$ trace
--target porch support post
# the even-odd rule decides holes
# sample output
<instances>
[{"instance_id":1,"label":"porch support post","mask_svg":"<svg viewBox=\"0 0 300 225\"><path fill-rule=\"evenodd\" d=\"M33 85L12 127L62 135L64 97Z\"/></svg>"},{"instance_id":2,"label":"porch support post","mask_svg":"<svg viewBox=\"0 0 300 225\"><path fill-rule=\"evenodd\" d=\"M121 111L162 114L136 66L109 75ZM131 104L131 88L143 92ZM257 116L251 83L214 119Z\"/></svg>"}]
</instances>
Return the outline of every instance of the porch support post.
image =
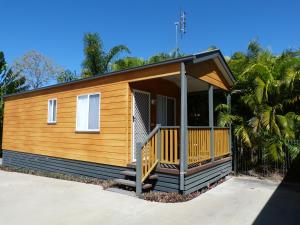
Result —
<instances>
[{"instance_id":1,"label":"porch support post","mask_svg":"<svg viewBox=\"0 0 300 225\"><path fill-rule=\"evenodd\" d=\"M231 156L233 152L232 151L232 131L231 122L229 125L229 149ZM231 96L230 92L227 96L228 114L229 113L230 115L231 111Z\"/></svg>"},{"instance_id":2,"label":"porch support post","mask_svg":"<svg viewBox=\"0 0 300 225\"><path fill-rule=\"evenodd\" d=\"M187 170L187 80L185 68L185 65L182 61L180 70L181 82L181 118L180 125L181 123L180 130L180 190L184 192L184 180L185 174Z\"/></svg>"},{"instance_id":3,"label":"porch support post","mask_svg":"<svg viewBox=\"0 0 300 225\"><path fill-rule=\"evenodd\" d=\"M136 194L139 196L142 192L142 157L141 146L139 146L137 147L136 156Z\"/></svg>"},{"instance_id":4,"label":"porch support post","mask_svg":"<svg viewBox=\"0 0 300 225\"><path fill-rule=\"evenodd\" d=\"M213 103L213 85L209 85L208 95L209 109L209 118L210 136L210 149L211 161L214 161L215 154L214 151L214 114Z\"/></svg>"}]
</instances>

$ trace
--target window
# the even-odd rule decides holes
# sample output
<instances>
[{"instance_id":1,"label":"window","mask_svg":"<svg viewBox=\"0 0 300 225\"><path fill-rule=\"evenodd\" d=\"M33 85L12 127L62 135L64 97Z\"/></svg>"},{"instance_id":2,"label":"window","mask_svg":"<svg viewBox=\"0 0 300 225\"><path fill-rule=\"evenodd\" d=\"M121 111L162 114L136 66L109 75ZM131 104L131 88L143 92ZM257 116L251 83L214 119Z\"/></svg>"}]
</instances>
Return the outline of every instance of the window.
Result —
<instances>
[{"instance_id":1,"label":"window","mask_svg":"<svg viewBox=\"0 0 300 225\"><path fill-rule=\"evenodd\" d=\"M76 131L99 131L100 123L100 94L89 94L85 95L82 95L77 97L77 106Z\"/></svg>"},{"instance_id":2,"label":"window","mask_svg":"<svg viewBox=\"0 0 300 225\"><path fill-rule=\"evenodd\" d=\"M57 103L57 99L51 99L49 100L48 101L48 123L56 123L56 119Z\"/></svg>"},{"instance_id":3,"label":"window","mask_svg":"<svg viewBox=\"0 0 300 225\"><path fill-rule=\"evenodd\" d=\"M163 126L175 126L176 124L176 103L175 98L159 95L157 95L157 123L162 125Z\"/></svg>"}]
</instances>

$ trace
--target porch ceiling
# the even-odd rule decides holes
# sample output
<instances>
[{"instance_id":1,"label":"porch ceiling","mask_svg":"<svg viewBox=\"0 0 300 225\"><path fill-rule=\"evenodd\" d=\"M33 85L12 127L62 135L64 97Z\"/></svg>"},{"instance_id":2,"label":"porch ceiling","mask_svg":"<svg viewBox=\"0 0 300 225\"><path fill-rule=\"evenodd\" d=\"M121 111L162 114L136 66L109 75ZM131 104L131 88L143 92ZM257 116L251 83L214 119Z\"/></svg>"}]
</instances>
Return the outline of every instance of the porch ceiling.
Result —
<instances>
[{"instance_id":1,"label":"porch ceiling","mask_svg":"<svg viewBox=\"0 0 300 225\"><path fill-rule=\"evenodd\" d=\"M187 83L188 89L187 87L188 92L195 92L208 90L209 84L203 81L191 76L187 76ZM167 80L174 83L179 87L181 86L180 83L180 75L176 75L174 76L170 76L162 78L166 80Z\"/></svg>"}]
</instances>

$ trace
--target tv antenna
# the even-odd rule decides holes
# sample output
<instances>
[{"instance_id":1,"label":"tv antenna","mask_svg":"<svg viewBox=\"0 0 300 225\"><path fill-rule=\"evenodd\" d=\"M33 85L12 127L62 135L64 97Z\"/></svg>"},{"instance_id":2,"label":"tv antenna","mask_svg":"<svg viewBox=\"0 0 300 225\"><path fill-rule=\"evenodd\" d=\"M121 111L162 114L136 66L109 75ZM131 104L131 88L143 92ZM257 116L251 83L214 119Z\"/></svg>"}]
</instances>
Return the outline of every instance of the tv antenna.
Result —
<instances>
[{"instance_id":1,"label":"tv antenna","mask_svg":"<svg viewBox=\"0 0 300 225\"><path fill-rule=\"evenodd\" d=\"M175 56L178 57L179 51L179 38L178 36L180 35L181 40L183 36L186 32L186 14L185 12L181 10L180 12L180 16L179 21L175 22L176 34L176 43Z\"/></svg>"}]
</instances>

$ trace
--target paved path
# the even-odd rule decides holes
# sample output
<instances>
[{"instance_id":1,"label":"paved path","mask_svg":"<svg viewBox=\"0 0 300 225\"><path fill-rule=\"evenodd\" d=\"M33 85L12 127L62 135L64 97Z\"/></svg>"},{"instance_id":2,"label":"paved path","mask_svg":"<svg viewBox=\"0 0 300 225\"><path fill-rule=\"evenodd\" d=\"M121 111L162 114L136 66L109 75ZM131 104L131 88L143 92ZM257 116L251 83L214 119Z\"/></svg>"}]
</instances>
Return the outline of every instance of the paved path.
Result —
<instances>
[{"instance_id":1,"label":"paved path","mask_svg":"<svg viewBox=\"0 0 300 225\"><path fill-rule=\"evenodd\" d=\"M88 225L98 224L130 225L135 224L152 225L175 225L218 224L243 225L252 224L255 219L266 203L278 185L278 184L259 180L251 178L232 178L215 188L188 202L171 204L149 202L139 199L121 194L102 190L99 186L36 176L17 173L0 171L0 225L16 225L14 224L31 225L81 224Z\"/></svg>"}]
</instances>

